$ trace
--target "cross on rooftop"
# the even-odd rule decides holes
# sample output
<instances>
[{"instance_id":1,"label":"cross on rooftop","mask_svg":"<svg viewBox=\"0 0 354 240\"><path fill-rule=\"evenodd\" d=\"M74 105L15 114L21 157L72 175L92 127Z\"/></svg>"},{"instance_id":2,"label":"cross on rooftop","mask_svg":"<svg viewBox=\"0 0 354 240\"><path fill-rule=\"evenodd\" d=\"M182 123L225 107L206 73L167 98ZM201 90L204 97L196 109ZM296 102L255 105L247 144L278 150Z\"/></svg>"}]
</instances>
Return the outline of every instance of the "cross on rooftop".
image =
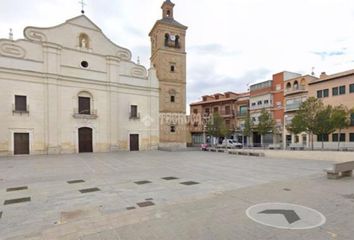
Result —
<instances>
[{"instance_id":1,"label":"cross on rooftop","mask_svg":"<svg viewBox=\"0 0 354 240\"><path fill-rule=\"evenodd\" d=\"M80 3L82 8L81 13L84 14L85 13L84 9L87 4L86 4L84 0L80 0L79 3L79 5Z\"/></svg>"}]
</instances>

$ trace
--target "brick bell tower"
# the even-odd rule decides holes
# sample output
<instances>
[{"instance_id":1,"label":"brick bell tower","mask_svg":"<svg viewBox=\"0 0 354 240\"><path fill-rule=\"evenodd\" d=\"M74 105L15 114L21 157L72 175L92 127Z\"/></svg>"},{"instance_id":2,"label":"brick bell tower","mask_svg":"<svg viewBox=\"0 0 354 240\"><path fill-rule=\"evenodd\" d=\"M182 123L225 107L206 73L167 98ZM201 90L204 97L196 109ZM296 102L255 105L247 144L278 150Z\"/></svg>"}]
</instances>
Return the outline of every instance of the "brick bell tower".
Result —
<instances>
[{"instance_id":1,"label":"brick bell tower","mask_svg":"<svg viewBox=\"0 0 354 240\"><path fill-rule=\"evenodd\" d=\"M156 22L149 35L151 39L151 63L156 70L159 81L160 93L159 99L160 115L160 149L177 149L186 148L186 140L187 126L185 121L186 117L186 61L185 40L187 27L181 24L174 19L174 4L170 0L166 0L162 5L162 18Z\"/></svg>"}]
</instances>

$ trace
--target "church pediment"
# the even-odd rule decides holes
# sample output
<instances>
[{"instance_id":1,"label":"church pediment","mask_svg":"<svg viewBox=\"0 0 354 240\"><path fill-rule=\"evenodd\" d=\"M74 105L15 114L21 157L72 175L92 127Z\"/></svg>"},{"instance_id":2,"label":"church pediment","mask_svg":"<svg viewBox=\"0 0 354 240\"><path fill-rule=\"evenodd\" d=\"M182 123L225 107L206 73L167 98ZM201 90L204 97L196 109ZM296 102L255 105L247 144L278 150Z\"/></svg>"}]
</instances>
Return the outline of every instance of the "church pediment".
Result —
<instances>
[{"instance_id":1,"label":"church pediment","mask_svg":"<svg viewBox=\"0 0 354 240\"><path fill-rule=\"evenodd\" d=\"M56 44L64 48L80 50L81 51L85 51L102 55L112 56L118 56L121 60L130 61L132 53L127 49L119 46L114 43L108 38L104 34L100 28L87 17L84 14L68 20L64 23L53 27L46 28L28 27L24 30L25 39L36 42L47 42Z\"/></svg>"}]
</instances>

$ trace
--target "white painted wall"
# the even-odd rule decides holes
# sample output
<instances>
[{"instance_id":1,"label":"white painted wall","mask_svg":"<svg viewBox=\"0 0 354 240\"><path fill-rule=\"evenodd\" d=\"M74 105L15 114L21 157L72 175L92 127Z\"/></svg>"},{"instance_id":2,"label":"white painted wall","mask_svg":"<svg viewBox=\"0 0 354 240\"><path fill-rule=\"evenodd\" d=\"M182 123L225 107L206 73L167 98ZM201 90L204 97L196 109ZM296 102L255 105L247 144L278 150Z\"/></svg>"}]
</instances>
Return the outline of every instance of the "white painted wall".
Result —
<instances>
[{"instance_id":1,"label":"white painted wall","mask_svg":"<svg viewBox=\"0 0 354 240\"><path fill-rule=\"evenodd\" d=\"M26 28L25 33L27 39L15 41L0 38L0 101L3 105L0 109L0 155L13 155L13 132L30 132L30 154L65 153L78 153L78 129L82 127L89 127L93 129L93 147L95 152L103 152L121 150L129 150L129 134L140 134L140 150L157 149L159 138L159 85L154 68L148 71L142 66L132 62L130 51L116 45L103 35L99 28L84 15L70 20L63 24L56 27L43 29L37 28ZM74 110L78 108L78 96L79 92L85 92L92 96L91 110L97 111L97 118L74 118ZM12 113L15 95L26 95L30 113ZM90 49L79 48L78 36L83 32L90 37ZM130 105L137 105L140 119L133 120L129 119ZM87 69L82 68L80 63L84 60L90 64Z\"/></svg>"}]
</instances>

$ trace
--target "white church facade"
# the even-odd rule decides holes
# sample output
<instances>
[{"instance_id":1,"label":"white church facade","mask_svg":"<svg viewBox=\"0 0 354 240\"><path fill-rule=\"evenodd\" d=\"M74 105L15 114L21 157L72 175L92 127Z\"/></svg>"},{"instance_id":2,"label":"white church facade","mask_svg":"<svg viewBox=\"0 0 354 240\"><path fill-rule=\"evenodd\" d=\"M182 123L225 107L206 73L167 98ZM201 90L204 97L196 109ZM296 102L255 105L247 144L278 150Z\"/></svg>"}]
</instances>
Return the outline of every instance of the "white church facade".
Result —
<instances>
[{"instance_id":1,"label":"white church facade","mask_svg":"<svg viewBox=\"0 0 354 240\"><path fill-rule=\"evenodd\" d=\"M16 40L8 39L0 39L0 155L41 154L61 154L66 153L152 150L157 149L159 144L159 81L153 68L148 70L143 66L133 62L130 51L111 42L95 24L84 14L55 27L45 28L27 27L24 31L25 39Z\"/></svg>"}]
</instances>

